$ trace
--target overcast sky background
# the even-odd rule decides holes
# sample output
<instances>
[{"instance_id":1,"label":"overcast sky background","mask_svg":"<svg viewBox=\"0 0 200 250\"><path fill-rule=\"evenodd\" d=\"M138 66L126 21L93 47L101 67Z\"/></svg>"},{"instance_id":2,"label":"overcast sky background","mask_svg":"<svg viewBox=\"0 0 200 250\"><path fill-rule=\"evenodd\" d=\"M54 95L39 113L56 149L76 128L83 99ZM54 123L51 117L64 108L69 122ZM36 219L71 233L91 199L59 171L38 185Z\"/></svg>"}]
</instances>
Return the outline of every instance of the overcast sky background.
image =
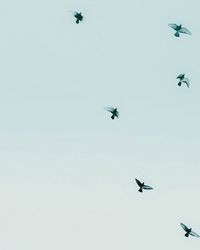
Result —
<instances>
[{"instance_id":1,"label":"overcast sky background","mask_svg":"<svg viewBox=\"0 0 200 250\"><path fill-rule=\"evenodd\" d=\"M200 42L199 5L197 0L170 0L166 1L152 0L97 1L93 0L53 0L17 1L11 0L0 3L0 28L1 32L0 47L0 184L0 250L109 250L134 249L163 250L188 249L199 250L200 239L191 237L185 239L180 221L191 227L200 234L200 154L200 124L199 111L200 103L199 46ZM172 22L181 23L192 32L192 36L183 35L178 39L173 36L174 32L167 24ZM154 190L140 194L134 180L135 176L155 188ZM192 83L190 88L177 86L176 76L181 73L186 73ZM114 121L110 119L110 114L104 110L105 106L119 107L120 119ZM71 11L82 11L85 20L77 25Z\"/></svg>"}]
</instances>

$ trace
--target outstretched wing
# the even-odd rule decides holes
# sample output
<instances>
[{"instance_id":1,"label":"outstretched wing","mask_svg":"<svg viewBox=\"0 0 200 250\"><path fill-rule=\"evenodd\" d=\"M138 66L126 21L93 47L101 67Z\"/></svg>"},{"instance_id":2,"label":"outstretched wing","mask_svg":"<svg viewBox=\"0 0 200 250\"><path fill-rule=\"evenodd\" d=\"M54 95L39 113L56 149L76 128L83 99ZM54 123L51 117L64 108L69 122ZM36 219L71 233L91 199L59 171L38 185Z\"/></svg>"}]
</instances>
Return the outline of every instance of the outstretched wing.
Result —
<instances>
[{"instance_id":1,"label":"outstretched wing","mask_svg":"<svg viewBox=\"0 0 200 250\"><path fill-rule=\"evenodd\" d=\"M139 180L135 178L135 180L139 187L143 186L142 185L142 184Z\"/></svg>"},{"instance_id":2,"label":"outstretched wing","mask_svg":"<svg viewBox=\"0 0 200 250\"><path fill-rule=\"evenodd\" d=\"M114 108L112 107L105 107L104 109L112 113L114 110Z\"/></svg>"},{"instance_id":3,"label":"outstretched wing","mask_svg":"<svg viewBox=\"0 0 200 250\"><path fill-rule=\"evenodd\" d=\"M180 223L181 227L187 232L189 229L187 226L182 223Z\"/></svg>"},{"instance_id":4,"label":"outstretched wing","mask_svg":"<svg viewBox=\"0 0 200 250\"><path fill-rule=\"evenodd\" d=\"M77 18L79 14L78 12L74 12L74 17L76 17Z\"/></svg>"},{"instance_id":5,"label":"outstretched wing","mask_svg":"<svg viewBox=\"0 0 200 250\"><path fill-rule=\"evenodd\" d=\"M187 28L182 27L179 31L179 32L184 33L189 35L193 35L192 34Z\"/></svg>"},{"instance_id":6,"label":"outstretched wing","mask_svg":"<svg viewBox=\"0 0 200 250\"><path fill-rule=\"evenodd\" d=\"M119 118L119 113L120 112L116 111L116 117Z\"/></svg>"},{"instance_id":7,"label":"outstretched wing","mask_svg":"<svg viewBox=\"0 0 200 250\"><path fill-rule=\"evenodd\" d=\"M143 189L148 190L152 190L153 188L147 185L145 185L144 184Z\"/></svg>"},{"instance_id":8,"label":"outstretched wing","mask_svg":"<svg viewBox=\"0 0 200 250\"><path fill-rule=\"evenodd\" d=\"M76 12L75 11L74 17L75 17L81 21L83 20L83 16L82 15L80 11L80 13Z\"/></svg>"},{"instance_id":9,"label":"outstretched wing","mask_svg":"<svg viewBox=\"0 0 200 250\"><path fill-rule=\"evenodd\" d=\"M178 26L175 24L171 23L169 24L167 25L175 30L177 30Z\"/></svg>"},{"instance_id":10,"label":"outstretched wing","mask_svg":"<svg viewBox=\"0 0 200 250\"><path fill-rule=\"evenodd\" d=\"M181 79L183 76L183 74L179 74L181 75L177 76L177 79Z\"/></svg>"},{"instance_id":11,"label":"outstretched wing","mask_svg":"<svg viewBox=\"0 0 200 250\"><path fill-rule=\"evenodd\" d=\"M199 235L193 231L192 230L189 234L195 237L200 237L200 235Z\"/></svg>"},{"instance_id":12,"label":"outstretched wing","mask_svg":"<svg viewBox=\"0 0 200 250\"><path fill-rule=\"evenodd\" d=\"M184 78L182 82L186 83L187 87L189 88L190 83L188 78Z\"/></svg>"}]
</instances>

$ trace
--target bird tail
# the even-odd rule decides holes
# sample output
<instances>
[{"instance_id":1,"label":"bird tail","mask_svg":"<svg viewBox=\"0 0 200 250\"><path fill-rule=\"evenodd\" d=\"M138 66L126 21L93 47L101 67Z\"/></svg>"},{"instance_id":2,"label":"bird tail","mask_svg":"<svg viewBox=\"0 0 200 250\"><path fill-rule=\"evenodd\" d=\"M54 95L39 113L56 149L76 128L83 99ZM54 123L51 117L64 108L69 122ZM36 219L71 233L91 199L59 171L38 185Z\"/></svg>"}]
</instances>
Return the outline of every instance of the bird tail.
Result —
<instances>
[{"instance_id":1,"label":"bird tail","mask_svg":"<svg viewBox=\"0 0 200 250\"><path fill-rule=\"evenodd\" d=\"M113 115L112 114L111 119L114 119L115 116Z\"/></svg>"},{"instance_id":2,"label":"bird tail","mask_svg":"<svg viewBox=\"0 0 200 250\"><path fill-rule=\"evenodd\" d=\"M77 25L79 22L78 18L76 21Z\"/></svg>"},{"instance_id":3,"label":"bird tail","mask_svg":"<svg viewBox=\"0 0 200 250\"><path fill-rule=\"evenodd\" d=\"M185 237L189 237L189 234L187 233L186 232Z\"/></svg>"},{"instance_id":4,"label":"bird tail","mask_svg":"<svg viewBox=\"0 0 200 250\"><path fill-rule=\"evenodd\" d=\"M178 31L174 34L176 37L179 37L180 35Z\"/></svg>"},{"instance_id":5,"label":"bird tail","mask_svg":"<svg viewBox=\"0 0 200 250\"><path fill-rule=\"evenodd\" d=\"M142 192L143 192L142 188L141 188L137 191Z\"/></svg>"}]
</instances>

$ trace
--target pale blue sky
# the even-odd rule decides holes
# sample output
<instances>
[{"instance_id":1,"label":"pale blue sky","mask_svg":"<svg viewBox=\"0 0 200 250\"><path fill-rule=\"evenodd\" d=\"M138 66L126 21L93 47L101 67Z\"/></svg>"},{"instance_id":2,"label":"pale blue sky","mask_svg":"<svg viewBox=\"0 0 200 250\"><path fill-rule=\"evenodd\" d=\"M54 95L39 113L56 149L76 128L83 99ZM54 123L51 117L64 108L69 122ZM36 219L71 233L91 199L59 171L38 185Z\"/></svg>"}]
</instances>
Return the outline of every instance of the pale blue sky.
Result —
<instances>
[{"instance_id":1,"label":"pale blue sky","mask_svg":"<svg viewBox=\"0 0 200 250\"><path fill-rule=\"evenodd\" d=\"M199 250L200 242L197 238L186 238L178 223L183 222L200 233L199 171L200 123L199 115L200 97L199 50L200 36L199 5L197 0L183 1L174 0L164 1L155 0L151 1L133 0L117 1L75 0L61 0L53 1L41 0L29 1L21 0L17 1L11 0L0 3L0 28L1 32L0 49L1 84L0 97L0 196L1 200L0 213L0 250L81 250L131 250L136 248L142 250L167 250L188 249ZM167 26L170 22L181 23L192 32L192 36L183 35L178 39L173 36L174 31ZM136 177L155 187L153 191L140 194L134 181ZM181 73L186 73L191 82L191 88L177 86L176 76ZM104 106L117 106L120 113L120 119L112 121ZM85 20L77 25L71 11L82 11Z\"/></svg>"}]
</instances>

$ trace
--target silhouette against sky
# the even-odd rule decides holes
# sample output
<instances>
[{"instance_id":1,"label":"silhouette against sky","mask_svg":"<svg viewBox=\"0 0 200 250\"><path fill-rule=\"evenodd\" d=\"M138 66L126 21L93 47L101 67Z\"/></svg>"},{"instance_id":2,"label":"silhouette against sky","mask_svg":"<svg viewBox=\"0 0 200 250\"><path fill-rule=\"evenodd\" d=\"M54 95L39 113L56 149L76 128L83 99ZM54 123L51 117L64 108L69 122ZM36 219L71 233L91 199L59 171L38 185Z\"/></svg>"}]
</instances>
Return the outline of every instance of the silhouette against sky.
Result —
<instances>
[{"instance_id":1,"label":"silhouette against sky","mask_svg":"<svg viewBox=\"0 0 200 250\"><path fill-rule=\"evenodd\" d=\"M0 214L0 250L67 250L131 250L136 248L142 250L167 250L188 249L199 250L199 239L194 237L184 237L184 232L180 225L181 222L193 228L195 232L200 233L199 171L200 123L199 113L200 99L199 48L200 36L199 13L200 4L195 0L144 1L138 0L113 1L79 0L38 1L13 0L1 2L1 37L0 112L1 116L0 131L0 195L1 199ZM177 38L168 23L183 24L193 35L182 34ZM146 182L154 190L139 193L135 178ZM112 120L103 107L117 107L121 118ZM176 77L183 73L190 81L190 89L184 85L179 87ZM83 21L77 24L73 12L83 13Z\"/></svg>"}]
</instances>

